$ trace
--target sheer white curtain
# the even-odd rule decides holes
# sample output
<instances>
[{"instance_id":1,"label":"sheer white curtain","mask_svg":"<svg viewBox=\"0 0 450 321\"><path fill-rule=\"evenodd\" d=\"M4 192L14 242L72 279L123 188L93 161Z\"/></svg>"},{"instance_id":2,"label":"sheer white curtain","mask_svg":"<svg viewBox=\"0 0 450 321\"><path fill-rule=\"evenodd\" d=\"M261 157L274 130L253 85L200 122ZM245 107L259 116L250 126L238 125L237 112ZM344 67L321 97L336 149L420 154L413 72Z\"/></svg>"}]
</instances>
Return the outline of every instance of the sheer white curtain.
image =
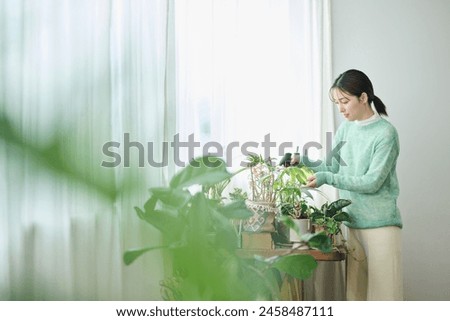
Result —
<instances>
[{"instance_id":1,"label":"sheer white curtain","mask_svg":"<svg viewBox=\"0 0 450 321\"><path fill-rule=\"evenodd\" d=\"M279 145L283 142L292 143L285 152L291 152L311 141L325 143L325 132L333 130L332 108L327 95L327 89L331 82L329 2L305 0L238 0L234 1L216 0L193 0L176 2L175 13L176 20L177 104L180 116L180 133L186 136L193 133L202 146L195 150L200 154L207 150L201 148L207 141L216 141L225 146L236 140L240 145L229 154L236 159L228 160L229 164L238 165L241 159L241 145L246 142L257 142L260 148L248 148L253 152L264 153L261 144L268 133L277 146L270 149L270 156L279 158Z\"/></svg>"},{"instance_id":2,"label":"sheer white curtain","mask_svg":"<svg viewBox=\"0 0 450 321\"><path fill-rule=\"evenodd\" d=\"M154 142L153 159L161 160L161 143L164 139L168 107L165 94L167 89L166 65L167 53L167 1L123 1L115 0L87 1L40 0L36 1L3 1L0 7L1 41L0 111L8 118L17 132L24 137L30 146L46 148L55 140L63 142L65 164L88 174L93 182L104 182L111 185L131 182L132 187L113 202L97 191L64 176L60 177L34 159L33 155L19 153L12 145L0 140L0 300L120 300L159 299L159 280L163 277L161 253L150 254L126 268L122 262L123 252L128 249L158 242L158 232L137 220L133 206L142 206L147 197L147 187L163 184L167 169L148 167L138 169L138 148L130 148L132 168L124 168L123 163L115 168L102 168L102 160L111 160L101 153L103 144L110 141L120 142L121 146L117 152L124 156L124 133L128 133L131 141L141 142L147 149L146 142Z\"/></svg>"},{"instance_id":3,"label":"sheer white curtain","mask_svg":"<svg viewBox=\"0 0 450 321\"><path fill-rule=\"evenodd\" d=\"M166 183L175 167L159 168L148 166L138 169L138 147L131 147L131 167L102 168L101 160L110 160L102 154L103 143L110 141L121 142L118 152L124 157L124 134L128 133L131 141L143 143L146 158L149 151L146 142L153 142L152 159L158 162L162 157L162 141L172 141L176 132L184 141L192 132L202 147L209 142L219 142L223 147L237 141L239 148L229 149L229 163L237 167L242 159L240 148L246 142L258 142L259 148L249 150L264 153L260 146L266 134L278 145L270 150L271 157L277 157L281 142L292 142L291 151L309 141L325 143L323 133L333 130L330 104L327 95L331 72L330 61L329 0L188 0L184 1L142 0L102 0L98 1L40 0L32 1L2 2L0 16L1 55L0 98L1 110L32 146L47 147L57 138L64 142L65 163L90 174L92 179L118 185L124 183L133 187L112 203L93 190L35 164L31 155L24 156L0 140L0 292L0 299L62 300L159 299L159 280L163 277L162 256L157 252L144 256L128 267L123 266L121 257L126 249L157 243L160 237L155 230L138 221L132 207L142 205L147 198L147 187ZM317 286L310 298L319 298ZM181 155L186 161L189 153L184 149ZM206 151L197 147L196 155Z\"/></svg>"}]
</instances>

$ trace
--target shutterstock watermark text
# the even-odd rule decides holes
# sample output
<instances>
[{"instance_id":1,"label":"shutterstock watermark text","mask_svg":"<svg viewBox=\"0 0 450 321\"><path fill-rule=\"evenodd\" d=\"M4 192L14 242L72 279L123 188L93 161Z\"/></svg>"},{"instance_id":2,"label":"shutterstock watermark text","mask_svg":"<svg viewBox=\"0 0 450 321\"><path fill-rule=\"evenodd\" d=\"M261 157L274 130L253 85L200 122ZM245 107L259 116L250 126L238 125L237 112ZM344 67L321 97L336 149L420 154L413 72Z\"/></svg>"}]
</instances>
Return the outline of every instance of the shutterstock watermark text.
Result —
<instances>
[{"instance_id":1,"label":"shutterstock watermark text","mask_svg":"<svg viewBox=\"0 0 450 321\"><path fill-rule=\"evenodd\" d=\"M158 143L150 142L143 143L131 140L129 133L124 133L122 142L114 141L110 141L103 144L102 150L103 156L110 159L102 161L101 166L111 168L122 166L126 168L131 166L131 155L137 155L138 168L147 166L156 167L164 167L169 165L169 155L173 158L173 162L176 166L184 167L197 155L213 156L225 159L227 167L233 167L232 161L238 153L245 157L251 155L261 155L266 159L275 159L282 156L288 151L293 150L294 144L291 142L284 142L278 143L271 140L270 134L266 134L261 142L251 141L242 142L236 141L231 142L225 145L215 141L210 141L203 144L196 140L194 134L190 134L186 140L180 140L180 134L174 134L172 142L162 142ZM345 166L346 164L339 154L346 141L338 142L334 147L332 141L332 132L326 132L326 155L325 161L327 165L331 165L334 160L338 162L340 166ZM310 159L310 151L314 149L319 150L323 149L322 143L311 141L304 144L301 149L302 161L306 166L313 167L321 165L322 159ZM246 161L240 161L240 166L247 166ZM256 152L262 149L263 153ZM157 154L160 159L156 159ZM171 147L171 153L168 152ZM187 159L185 161L182 156Z\"/></svg>"}]
</instances>

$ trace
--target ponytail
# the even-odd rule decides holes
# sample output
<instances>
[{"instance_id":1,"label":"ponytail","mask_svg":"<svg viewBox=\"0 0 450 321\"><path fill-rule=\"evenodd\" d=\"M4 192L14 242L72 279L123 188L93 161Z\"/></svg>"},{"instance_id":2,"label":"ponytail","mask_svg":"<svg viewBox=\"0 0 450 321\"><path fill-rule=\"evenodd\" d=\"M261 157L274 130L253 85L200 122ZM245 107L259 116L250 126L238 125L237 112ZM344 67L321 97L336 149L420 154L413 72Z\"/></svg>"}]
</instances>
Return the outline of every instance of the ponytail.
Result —
<instances>
[{"instance_id":1,"label":"ponytail","mask_svg":"<svg viewBox=\"0 0 450 321\"><path fill-rule=\"evenodd\" d=\"M363 93L367 94L369 104L373 102L376 110L379 114L387 116L386 106L384 104L378 97L374 95L374 90L371 82L367 75L361 71L353 69L350 69L340 75L334 82L330 89L330 94L332 89L338 89L341 91L360 98Z\"/></svg>"},{"instance_id":2,"label":"ponytail","mask_svg":"<svg viewBox=\"0 0 450 321\"><path fill-rule=\"evenodd\" d=\"M382 101L381 100L381 99L374 95L373 100L374 105L377 112L381 115L389 116L388 115L386 109L386 107Z\"/></svg>"}]
</instances>

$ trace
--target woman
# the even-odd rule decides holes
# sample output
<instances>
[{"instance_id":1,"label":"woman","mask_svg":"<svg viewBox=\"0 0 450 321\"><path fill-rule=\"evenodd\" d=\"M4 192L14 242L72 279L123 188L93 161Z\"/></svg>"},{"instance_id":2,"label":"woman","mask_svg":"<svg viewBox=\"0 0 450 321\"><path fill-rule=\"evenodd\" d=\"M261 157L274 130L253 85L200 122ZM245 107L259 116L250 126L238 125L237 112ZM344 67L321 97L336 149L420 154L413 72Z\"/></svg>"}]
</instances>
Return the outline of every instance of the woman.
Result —
<instances>
[{"instance_id":1,"label":"woman","mask_svg":"<svg viewBox=\"0 0 450 321\"><path fill-rule=\"evenodd\" d=\"M403 288L401 250L401 233L402 223L397 204L399 189L396 173L396 163L399 152L399 142L396 128L379 115L387 116L386 107L380 99L375 96L371 81L363 72L356 70L348 70L337 78L330 90L330 95L347 121L340 125L335 137L335 145L341 144L340 159L329 160L314 168L315 175L308 178L308 186L313 187L329 184L339 189L340 198L350 199L353 203L347 208L352 220L348 225L348 245L353 254L349 256L347 264L347 300L403 300Z\"/></svg>"}]
</instances>

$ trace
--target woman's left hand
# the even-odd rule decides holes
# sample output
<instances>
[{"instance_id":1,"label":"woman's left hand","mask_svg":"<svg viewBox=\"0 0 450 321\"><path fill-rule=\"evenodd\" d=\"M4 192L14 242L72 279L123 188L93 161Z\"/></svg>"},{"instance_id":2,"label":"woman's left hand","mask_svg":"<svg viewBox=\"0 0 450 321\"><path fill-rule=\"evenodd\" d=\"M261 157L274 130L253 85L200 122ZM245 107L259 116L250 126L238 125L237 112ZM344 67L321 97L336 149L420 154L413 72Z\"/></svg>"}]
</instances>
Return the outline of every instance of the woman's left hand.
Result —
<instances>
[{"instance_id":1,"label":"woman's left hand","mask_svg":"<svg viewBox=\"0 0 450 321\"><path fill-rule=\"evenodd\" d=\"M306 186L308 187L315 188L317 187L317 182L316 177L317 176L313 175L307 178L308 182Z\"/></svg>"}]
</instances>

